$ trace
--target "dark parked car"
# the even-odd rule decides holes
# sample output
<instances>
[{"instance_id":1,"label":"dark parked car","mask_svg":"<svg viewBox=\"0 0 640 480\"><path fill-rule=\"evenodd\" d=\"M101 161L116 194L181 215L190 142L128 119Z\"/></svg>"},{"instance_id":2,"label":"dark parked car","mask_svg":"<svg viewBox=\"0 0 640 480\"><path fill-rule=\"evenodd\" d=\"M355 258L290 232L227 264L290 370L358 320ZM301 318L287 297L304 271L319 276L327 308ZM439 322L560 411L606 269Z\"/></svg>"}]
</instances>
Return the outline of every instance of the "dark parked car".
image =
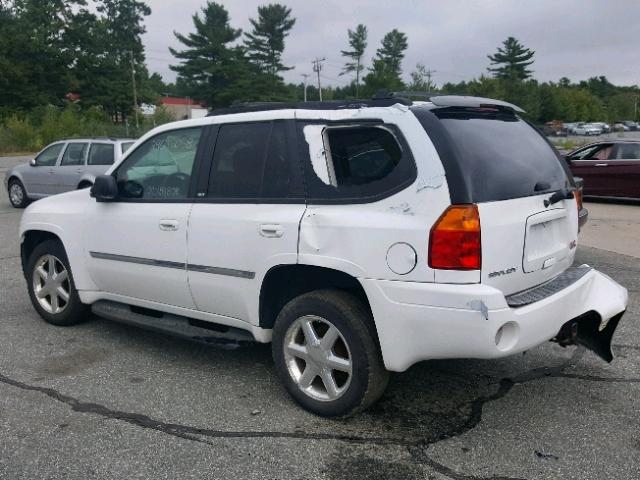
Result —
<instances>
[{"instance_id":1,"label":"dark parked car","mask_svg":"<svg viewBox=\"0 0 640 480\"><path fill-rule=\"evenodd\" d=\"M593 143L576 149L565 156L574 175L582 178L584 182L584 196L640 199L640 141L628 140L612 140Z\"/></svg>"}]
</instances>

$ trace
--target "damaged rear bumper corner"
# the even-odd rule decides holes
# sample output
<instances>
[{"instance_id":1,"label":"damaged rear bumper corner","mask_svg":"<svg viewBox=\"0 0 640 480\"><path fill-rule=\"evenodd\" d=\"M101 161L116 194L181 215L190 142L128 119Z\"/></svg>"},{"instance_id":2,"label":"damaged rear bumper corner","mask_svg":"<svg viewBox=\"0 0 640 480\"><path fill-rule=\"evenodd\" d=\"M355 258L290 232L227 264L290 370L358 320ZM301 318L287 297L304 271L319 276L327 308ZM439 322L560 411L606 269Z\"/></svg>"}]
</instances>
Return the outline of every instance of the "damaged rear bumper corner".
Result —
<instances>
[{"instance_id":1,"label":"damaged rear bumper corner","mask_svg":"<svg viewBox=\"0 0 640 480\"><path fill-rule=\"evenodd\" d=\"M579 279L558 291L548 292L548 296L519 307L510 307L501 291L482 284L456 286L410 282L395 282L366 279L361 280L371 304L385 365L390 371L403 371L418 361L433 359L460 358L500 358L528 350L553 339L563 338L563 326L576 322L577 330L572 342L584 345L607 361L611 361L611 338L627 306L628 291L602 272L584 266L589 269Z\"/></svg>"}]
</instances>

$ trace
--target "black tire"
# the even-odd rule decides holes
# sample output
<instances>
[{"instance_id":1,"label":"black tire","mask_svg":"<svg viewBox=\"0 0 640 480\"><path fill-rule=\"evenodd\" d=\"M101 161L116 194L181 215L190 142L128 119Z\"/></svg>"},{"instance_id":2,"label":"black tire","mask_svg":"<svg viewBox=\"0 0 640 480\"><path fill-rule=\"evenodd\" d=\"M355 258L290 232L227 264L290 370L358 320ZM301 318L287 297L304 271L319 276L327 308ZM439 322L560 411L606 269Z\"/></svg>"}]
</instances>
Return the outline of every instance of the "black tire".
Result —
<instances>
[{"instance_id":1,"label":"black tire","mask_svg":"<svg viewBox=\"0 0 640 480\"><path fill-rule=\"evenodd\" d=\"M80 190L88 188L90 188L94 185L92 183L87 181L83 181L78 185L77 189Z\"/></svg>"},{"instance_id":2,"label":"black tire","mask_svg":"<svg viewBox=\"0 0 640 480\"><path fill-rule=\"evenodd\" d=\"M306 409L321 416L345 416L352 415L367 408L380 398L387 386L389 374L384 366L374 325L369 311L358 298L348 292L333 290L317 290L297 297L286 304L277 317L273 330L272 353L277 373L291 396ZM285 354L285 340L291 324L306 316L319 317L326 320L336 327L348 346L351 363L351 377L342 394L333 400L318 400L309 395L296 383L290 371ZM319 375L316 380L321 380Z\"/></svg>"},{"instance_id":3,"label":"black tire","mask_svg":"<svg viewBox=\"0 0 640 480\"><path fill-rule=\"evenodd\" d=\"M32 304L40 316L48 323L58 326L68 326L77 324L85 321L90 318L90 314L89 307L81 303L73 278L68 259L64 247L60 241L51 239L44 241L36 246L28 258L26 265L26 277L29 294ZM60 263L59 267L63 266L67 273L67 281L64 285L68 294L68 298L60 312L56 313L49 312L40 304L40 300L36 297L34 282L35 270L37 266L45 256L54 256Z\"/></svg>"},{"instance_id":4,"label":"black tire","mask_svg":"<svg viewBox=\"0 0 640 480\"><path fill-rule=\"evenodd\" d=\"M20 180L14 178L9 181L8 186L9 198L10 202L14 208L25 208L30 202L27 196L26 190ZM11 193L12 189L19 189L21 193L20 194L21 201L16 201Z\"/></svg>"}]
</instances>

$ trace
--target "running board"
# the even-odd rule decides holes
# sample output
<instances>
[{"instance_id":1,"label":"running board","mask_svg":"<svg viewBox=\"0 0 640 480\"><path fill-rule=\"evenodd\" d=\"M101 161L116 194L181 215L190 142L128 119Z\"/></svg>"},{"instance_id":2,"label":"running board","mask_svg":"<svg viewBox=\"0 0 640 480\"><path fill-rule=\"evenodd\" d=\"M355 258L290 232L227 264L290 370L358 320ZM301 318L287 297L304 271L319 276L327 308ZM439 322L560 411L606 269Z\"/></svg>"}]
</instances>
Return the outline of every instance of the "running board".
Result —
<instances>
[{"instance_id":1,"label":"running board","mask_svg":"<svg viewBox=\"0 0 640 480\"><path fill-rule=\"evenodd\" d=\"M133 306L121 303L104 300L100 300L91 305L92 313L104 318L129 325L140 327L144 329L172 335L201 343L211 344L233 348L255 342L252 334L245 330L214 323L171 314L151 309Z\"/></svg>"}]
</instances>

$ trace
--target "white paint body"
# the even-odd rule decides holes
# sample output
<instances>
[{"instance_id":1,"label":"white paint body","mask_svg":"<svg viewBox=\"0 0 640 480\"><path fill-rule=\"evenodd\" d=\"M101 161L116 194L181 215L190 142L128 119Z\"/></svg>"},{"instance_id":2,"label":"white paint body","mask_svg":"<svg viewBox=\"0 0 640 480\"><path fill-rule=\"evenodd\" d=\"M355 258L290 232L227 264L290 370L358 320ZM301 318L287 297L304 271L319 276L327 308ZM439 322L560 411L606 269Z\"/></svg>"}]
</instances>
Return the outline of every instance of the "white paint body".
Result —
<instances>
[{"instance_id":1,"label":"white paint body","mask_svg":"<svg viewBox=\"0 0 640 480\"><path fill-rule=\"evenodd\" d=\"M43 230L57 235L64 244L81 300L89 304L103 298L245 329L261 342L269 342L272 332L259 326L259 296L263 278L272 267L290 264L313 265L337 270L356 278L365 291L372 310L386 368L401 372L417 361L440 358L495 358L521 352L553 338L565 322L591 309L608 319L626 309L628 291L595 269L569 287L541 301L516 309L507 307L505 296L540 284L560 274L573 263L578 220L575 199L561 201L548 210L542 203L548 195L479 204L482 236L482 270L463 272L431 269L428 264L427 252L430 229L451 202L443 165L431 141L413 114L404 106L391 107L325 111L311 110L284 110L216 116L164 125L145 135L126 154L150 137L171 129L227 122L279 119L354 120L375 118L396 126L404 136L416 162L418 175L413 185L385 199L371 203L349 205L194 203L96 203L87 190L66 193L34 203L24 213L20 228L22 239L29 230ZM256 272L251 279L148 265L106 261L92 258L91 251ZM178 225L174 231L163 231L159 225L168 218ZM313 154L322 140L309 141L308 137L321 132L304 132ZM312 166L320 178L330 178L319 161ZM509 322L510 327L499 343L495 342L498 329ZM495 277L488 274L513 267L514 273ZM539 236L542 222L552 230L552 235Z\"/></svg>"}]
</instances>

